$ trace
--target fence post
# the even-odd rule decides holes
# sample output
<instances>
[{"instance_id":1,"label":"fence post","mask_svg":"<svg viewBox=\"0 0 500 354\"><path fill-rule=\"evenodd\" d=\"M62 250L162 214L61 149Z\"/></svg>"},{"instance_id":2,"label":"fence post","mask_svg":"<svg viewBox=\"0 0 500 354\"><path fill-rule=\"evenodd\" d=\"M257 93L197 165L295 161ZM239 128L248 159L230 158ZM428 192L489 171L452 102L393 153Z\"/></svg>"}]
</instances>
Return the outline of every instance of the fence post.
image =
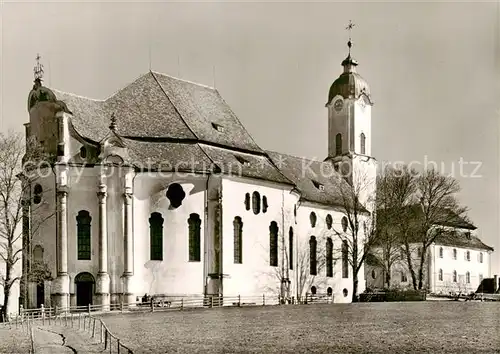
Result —
<instances>
[{"instance_id":1,"label":"fence post","mask_svg":"<svg viewBox=\"0 0 500 354\"><path fill-rule=\"evenodd\" d=\"M181 308L180 308L182 311L184 306L183 305L183 298L181 298Z\"/></svg>"},{"instance_id":2,"label":"fence post","mask_svg":"<svg viewBox=\"0 0 500 354\"><path fill-rule=\"evenodd\" d=\"M96 337L95 336L95 318L93 318L93 323L92 338Z\"/></svg>"},{"instance_id":3,"label":"fence post","mask_svg":"<svg viewBox=\"0 0 500 354\"><path fill-rule=\"evenodd\" d=\"M78 327L80 330L81 326L81 313L79 313L78 316L78 325L79 323Z\"/></svg>"},{"instance_id":4,"label":"fence post","mask_svg":"<svg viewBox=\"0 0 500 354\"><path fill-rule=\"evenodd\" d=\"M89 302L88 307L88 313L90 316L91 310L91 305Z\"/></svg>"},{"instance_id":5,"label":"fence post","mask_svg":"<svg viewBox=\"0 0 500 354\"><path fill-rule=\"evenodd\" d=\"M241 295L238 295L238 307L241 307Z\"/></svg>"},{"instance_id":6,"label":"fence post","mask_svg":"<svg viewBox=\"0 0 500 354\"><path fill-rule=\"evenodd\" d=\"M118 354L120 353L120 339L117 339L117 344Z\"/></svg>"},{"instance_id":7,"label":"fence post","mask_svg":"<svg viewBox=\"0 0 500 354\"><path fill-rule=\"evenodd\" d=\"M210 296L210 308L213 308L213 296L214 295Z\"/></svg>"},{"instance_id":8,"label":"fence post","mask_svg":"<svg viewBox=\"0 0 500 354\"><path fill-rule=\"evenodd\" d=\"M154 304L152 296L151 299L150 305L151 309L151 312L154 312Z\"/></svg>"},{"instance_id":9,"label":"fence post","mask_svg":"<svg viewBox=\"0 0 500 354\"><path fill-rule=\"evenodd\" d=\"M107 349L108 335L107 329L104 326L105 333L104 331L105 335L104 344L105 344L104 348L105 350Z\"/></svg>"},{"instance_id":10,"label":"fence post","mask_svg":"<svg viewBox=\"0 0 500 354\"><path fill-rule=\"evenodd\" d=\"M123 303L123 299L122 298L120 304L121 310L122 314L123 313L123 309L124 307Z\"/></svg>"},{"instance_id":11,"label":"fence post","mask_svg":"<svg viewBox=\"0 0 500 354\"><path fill-rule=\"evenodd\" d=\"M57 318L58 309L57 304L54 308L54 316Z\"/></svg>"},{"instance_id":12,"label":"fence post","mask_svg":"<svg viewBox=\"0 0 500 354\"><path fill-rule=\"evenodd\" d=\"M263 294L263 306L265 306L265 294Z\"/></svg>"},{"instance_id":13,"label":"fence post","mask_svg":"<svg viewBox=\"0 0 500 354\"><path fill-rule=\"evenodd\" d=\"M100 323L100 343L102 343L103 339L103 327L102 322L98 322Z\"/></svg>"}]
</instances>

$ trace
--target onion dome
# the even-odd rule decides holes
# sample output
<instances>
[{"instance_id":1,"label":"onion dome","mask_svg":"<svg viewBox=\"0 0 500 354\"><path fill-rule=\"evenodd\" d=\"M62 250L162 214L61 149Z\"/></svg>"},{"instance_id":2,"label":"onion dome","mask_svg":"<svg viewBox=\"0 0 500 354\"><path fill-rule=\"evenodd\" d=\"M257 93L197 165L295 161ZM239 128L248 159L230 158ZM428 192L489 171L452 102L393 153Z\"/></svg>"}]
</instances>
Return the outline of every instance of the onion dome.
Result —
<instances>
[{"instance_id":1,"label":"onion dome","mask_svg":"<svg viewBox=\"0 0 500 354\"><path fill-rule=\"evenodd\" d=\"M343 60L341 64L344 68L343 72L333 83L330 88L329 92L327 106L335 96L340 95L345 99L348 98L352 98L356 99L365 94L371 104L372 103L369 85L363 77L356 72L356 67L358 63L355 59L351 57L350 50L352 46L352 42L349 40L348 44L349 50L348 56Z\"/></svg>"}]
</instances>

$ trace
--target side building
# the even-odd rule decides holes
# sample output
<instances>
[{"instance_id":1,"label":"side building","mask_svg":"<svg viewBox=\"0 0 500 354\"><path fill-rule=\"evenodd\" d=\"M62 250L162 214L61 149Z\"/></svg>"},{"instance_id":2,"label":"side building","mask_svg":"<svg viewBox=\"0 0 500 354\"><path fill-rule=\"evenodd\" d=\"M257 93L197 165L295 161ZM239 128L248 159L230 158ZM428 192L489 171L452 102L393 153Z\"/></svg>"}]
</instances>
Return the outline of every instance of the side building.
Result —
<instances>
[{"instance_id":1,"label":"side building","mask_svg":"<svg viewBox=\"0 0 500 354\"><path fill-rule=\"evenodd\" d=\"M489 278L491 274L491 257L494 249L481 241L478 236L476 226L462 219L458 219L453 223L446 225L437 225L429 232L435 232L440 229L439 234L427 249L423 271L423 281L424 287L429 293L438 294L455 294L460 293L464 294L476 291L484 278ZM392 257L394 261L389 274L391 287L402 288L413 288L412 278L405 251L402 245L394 245ZM372 289L387 288L387 272L375 262L367 262L365 269L365 274L367 281L367 288ZM422 251L422 244L417 241L410 243L411 257L413 268L417 277ZM383 247L375 247L373 253L378 255L377 259L383 259Z\"/></svg>"}]
</instances>

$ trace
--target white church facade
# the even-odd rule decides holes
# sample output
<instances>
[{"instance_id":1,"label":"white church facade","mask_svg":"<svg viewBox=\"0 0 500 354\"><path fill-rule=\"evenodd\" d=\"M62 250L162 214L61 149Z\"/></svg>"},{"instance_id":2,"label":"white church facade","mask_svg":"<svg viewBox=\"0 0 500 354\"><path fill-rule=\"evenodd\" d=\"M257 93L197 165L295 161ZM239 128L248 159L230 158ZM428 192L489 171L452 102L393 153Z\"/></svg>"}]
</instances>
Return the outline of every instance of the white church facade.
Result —
<instances>
[{"instance_id":1,"label":"white church facade","mask_svg":"<svg viewBox=\"0 0 500 354\"><path fill-rule=\"evenodd\" d=\"M23 262L23 275L26 280L33 264L46 264L52 277L37 283L27 280L20 294L25 307L67 306L134 302L145 294L178 297L202 297L212 295L223 295L300 297L312 292L330 294L335 302L351 302L353 282L348 253L336 232L345 232L343 207L338 189L348 188L346 180L340 176L338 162L348 162L353 175L362 174L371 176L372 182L365 195L367 214L372 210L367 197L375 192L376 161L371 155L371 96L367 83L356 71L357 62L349 55L342 63L344 70L331 86L326 104L329 122L329 151L324 161L314 161L264 150L258 146L217 91L212 88L151 71L105 100L96 100L48 89L37 76L28 100L29 122L25 125L28 150L37 142L49 157L49 162L37 165L36 174L27 172L26 182L30 187L25 199L23 231L25 244L30 251ZM360 293L365 289L364 272L362 268L358 276Z\"/></svg>"}]
</instances>

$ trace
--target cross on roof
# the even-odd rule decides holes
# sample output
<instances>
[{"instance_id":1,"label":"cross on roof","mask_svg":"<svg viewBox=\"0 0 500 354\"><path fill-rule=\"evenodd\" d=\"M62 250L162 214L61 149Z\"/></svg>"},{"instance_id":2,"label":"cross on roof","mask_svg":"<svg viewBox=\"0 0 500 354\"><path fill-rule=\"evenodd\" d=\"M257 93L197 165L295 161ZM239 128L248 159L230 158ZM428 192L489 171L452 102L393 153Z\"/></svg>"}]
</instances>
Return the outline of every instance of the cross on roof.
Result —
<instances>
[{"instance_id":1,"label":"cross on roof","mask_svg":"<svg viewBox=\"0 0 500 354\"><path fill-rule=\"evenodd\" d=\"M353 28L354 26L355 28L355 24L350 20L348 25L345 29L349 31L349 42L351 39L351 32Z\"/></svg>"},{"instance_id":2,"label":"cross on roof","mask_svg":"<svg viewBox=\"0 0 500 354\"><path fill-rule=\"evenodd\" d=\"M43 66L40 62L41 56L37 52L36 61L37 62L33 70L34 72L35 81L36 80L41 80L43 77L44 69L43 71Z\"/></svg>"}]
</instances>

